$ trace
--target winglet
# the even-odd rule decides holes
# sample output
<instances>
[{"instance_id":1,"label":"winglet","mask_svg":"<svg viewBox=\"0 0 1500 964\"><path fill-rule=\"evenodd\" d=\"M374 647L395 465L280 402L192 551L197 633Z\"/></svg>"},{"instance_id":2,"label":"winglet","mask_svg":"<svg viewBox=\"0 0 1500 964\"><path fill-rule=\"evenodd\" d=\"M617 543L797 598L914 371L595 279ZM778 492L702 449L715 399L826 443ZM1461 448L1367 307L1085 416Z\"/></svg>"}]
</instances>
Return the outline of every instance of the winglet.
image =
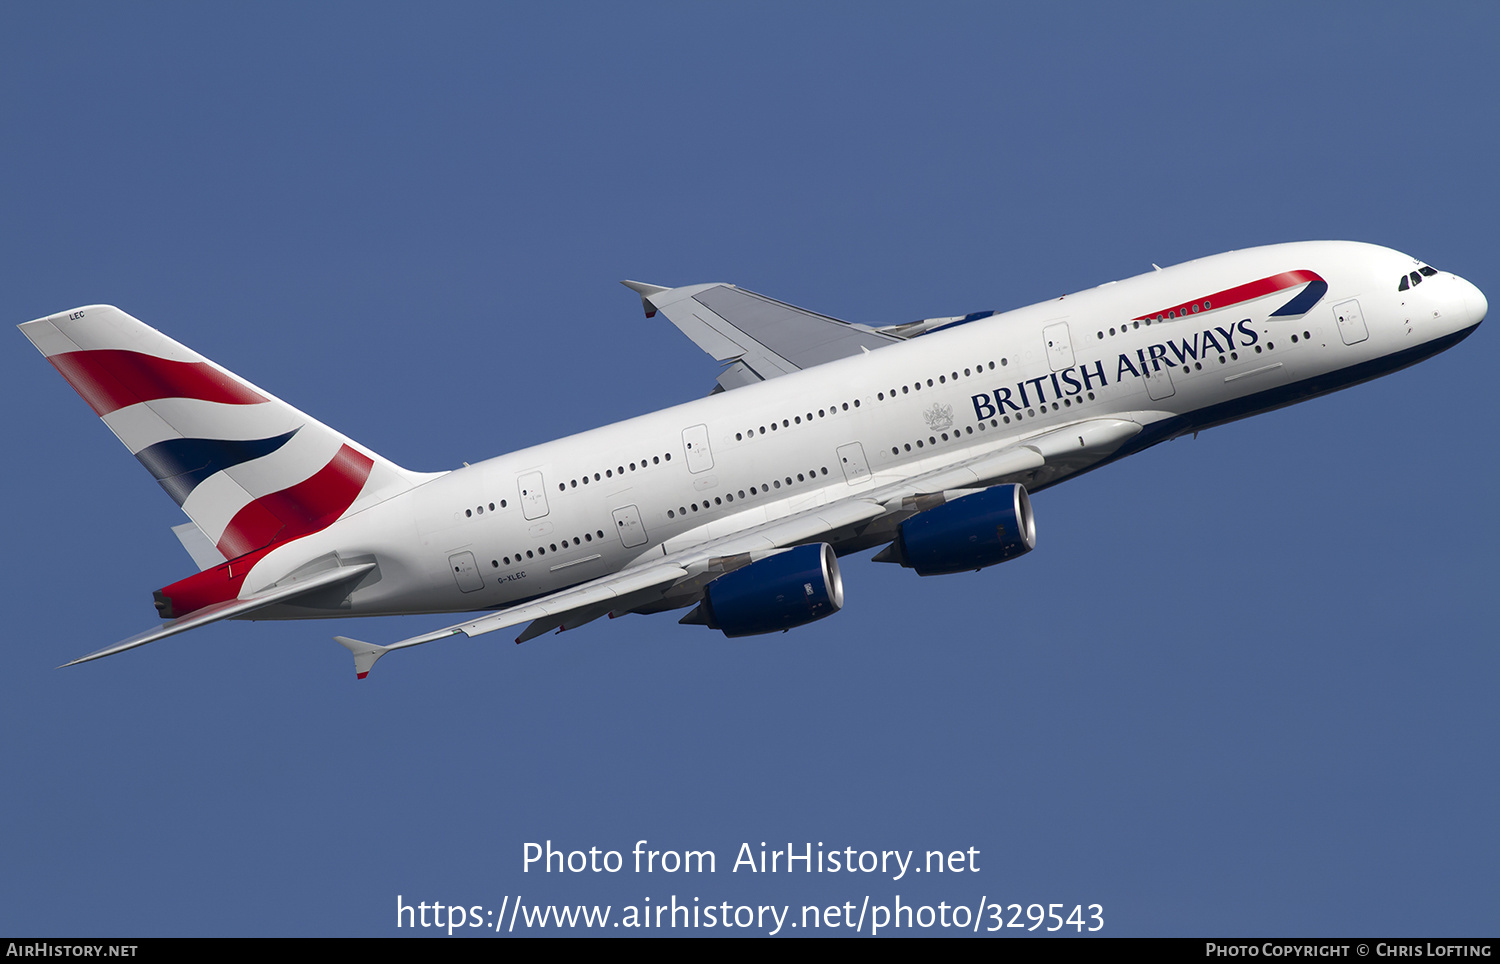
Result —
<instances>
[{"instance_id":1,"label":"winglet","mask_svg":"<svg viewBox=\"0 0 1500 964\"><path fill-rule=\"evenodd\" d=\"M356 673L359 680L366 678L370 670L378 659L389 651L390 647L385 647L341 636L334 636L335 640L349 650L354 656Z\"/></svg>"},{"instance_id":2,"label":"winglet","mask_svg":"<svg viewBox=\"0 0 1500 964\"><path fill-rule=\"evenodd\" d=\"M621 284L636 292L641 298L646 317L650 318L655 316L657 309L649 300L651 296L671 289L664 287L624 279Z\"/></svg>"}]
</instances>

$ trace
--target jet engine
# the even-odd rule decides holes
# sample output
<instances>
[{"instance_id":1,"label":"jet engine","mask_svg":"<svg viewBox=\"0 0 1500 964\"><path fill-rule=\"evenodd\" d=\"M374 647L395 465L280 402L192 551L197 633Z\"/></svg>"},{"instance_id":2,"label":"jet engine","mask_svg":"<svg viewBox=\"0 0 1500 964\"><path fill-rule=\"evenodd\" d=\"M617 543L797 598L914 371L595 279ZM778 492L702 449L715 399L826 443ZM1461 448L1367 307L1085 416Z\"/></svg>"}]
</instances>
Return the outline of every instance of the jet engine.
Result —
<instances>
[{"instance_id":1,"label":"jet engine","mask_svg":"<svg viewBox=\"0 0 1500 964\"><path fill-rule=\"evenodd\" d=\"M786 630L829 616L843 607L842 582L835 554L831 546L822 543L797 547L762 559L719 577L706 587L703 601L679 622L686 624L701 624L721 631L731 638Z\"/></svg>"},{"instance_id":2,"label":"jet engine","mask_svg":"<svg viewBox=\"0 0 1500 964\"><path fill-rule=\"evenodd\" d=\"M1021 484L995 486L978 493L960 498L923 512L903 522L893 543L874 557L874 561L899 563L923 576L975 570L1020 556L1034 548L1036 540L1034 520L1028 494Z\"/></svg>"}]
</instances>

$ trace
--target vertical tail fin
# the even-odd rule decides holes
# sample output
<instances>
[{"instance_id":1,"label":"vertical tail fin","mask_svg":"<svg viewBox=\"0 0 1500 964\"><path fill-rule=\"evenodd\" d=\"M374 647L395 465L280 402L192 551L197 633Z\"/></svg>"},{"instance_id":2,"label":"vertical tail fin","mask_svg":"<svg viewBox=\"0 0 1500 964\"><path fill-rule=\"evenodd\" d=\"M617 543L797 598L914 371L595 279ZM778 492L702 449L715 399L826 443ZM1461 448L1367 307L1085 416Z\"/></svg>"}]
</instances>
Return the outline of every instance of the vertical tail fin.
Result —
<instances>
[{"instance_id":1,"label":"vertical tail fin","mask_svg":"<svg viewBox=\"0 0 1500 964\"><path fill-rule=\"evenodd\" d=\"M18 326L227 559L319 530L347 514L415 487L430 476L405 470L112 306L87 306Z\"/></svg>"}]
</instances>

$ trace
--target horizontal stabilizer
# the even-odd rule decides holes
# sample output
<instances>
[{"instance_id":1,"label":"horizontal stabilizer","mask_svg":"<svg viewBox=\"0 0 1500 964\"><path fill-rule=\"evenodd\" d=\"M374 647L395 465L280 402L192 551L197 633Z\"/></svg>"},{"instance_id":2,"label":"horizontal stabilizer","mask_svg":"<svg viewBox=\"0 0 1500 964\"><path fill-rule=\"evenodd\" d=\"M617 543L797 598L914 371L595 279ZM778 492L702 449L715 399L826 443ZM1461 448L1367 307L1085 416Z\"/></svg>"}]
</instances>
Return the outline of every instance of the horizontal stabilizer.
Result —
<instances>
[{"instance_id":1,"label":"horizontal stabilizer","mask_svg":"<svg viewBox=\"0 0 1500 964\"><path fill-rule=\"evenodd\" d=\"M374 562L323 571L268 590L249 598L228 600L208 606L95 652L61 665L68 666L90 661L131 649L217 621L245 615L278 603L283 603L312 591L352 580L375 567Z\"/></svg>"}]
</instances>

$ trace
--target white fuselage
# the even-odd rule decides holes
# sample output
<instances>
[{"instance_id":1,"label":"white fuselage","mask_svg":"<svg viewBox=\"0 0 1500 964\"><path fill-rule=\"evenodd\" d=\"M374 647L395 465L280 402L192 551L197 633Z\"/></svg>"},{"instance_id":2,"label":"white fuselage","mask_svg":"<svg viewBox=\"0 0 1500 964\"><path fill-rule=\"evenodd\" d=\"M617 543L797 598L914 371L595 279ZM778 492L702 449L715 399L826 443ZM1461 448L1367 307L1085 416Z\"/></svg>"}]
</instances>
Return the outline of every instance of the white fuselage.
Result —
<instances>
[{"instance_id":1,"label":"white fuselage","mask_svg":"<svg viewBox=\"0 0 1500 964\"><path fill-rule=\"evenodd\" d=\"M243 592L266 586L304 561L329 553L376 560L381 578L360 588L339 611L283 610L255 618L470 611L500 607L608 574L628 565L978 455L1078 421L1109 416L1139 423L1142 433L1104 462L1182 434L1341 388L1415 362L1458 341L1485 316L1484 296L1464 279L1441 271L1402 291L1397 283L1421 264L1388 248L1348 242L1308 242L1264 247L1205 258L1035 304L457 469L276 550L258 564ZM1305 314L1271 317L1290 298L1286 290L1206 310L1197 299L1284 272L1315 271L1328 290ZM1027 487L1044 488L1093 465L1045 470ZM1154 312L1191 303L1181 316L1156 320ZM867 547L855 539L833 544L840 553Z\"/></svg>"}]
</instances>

